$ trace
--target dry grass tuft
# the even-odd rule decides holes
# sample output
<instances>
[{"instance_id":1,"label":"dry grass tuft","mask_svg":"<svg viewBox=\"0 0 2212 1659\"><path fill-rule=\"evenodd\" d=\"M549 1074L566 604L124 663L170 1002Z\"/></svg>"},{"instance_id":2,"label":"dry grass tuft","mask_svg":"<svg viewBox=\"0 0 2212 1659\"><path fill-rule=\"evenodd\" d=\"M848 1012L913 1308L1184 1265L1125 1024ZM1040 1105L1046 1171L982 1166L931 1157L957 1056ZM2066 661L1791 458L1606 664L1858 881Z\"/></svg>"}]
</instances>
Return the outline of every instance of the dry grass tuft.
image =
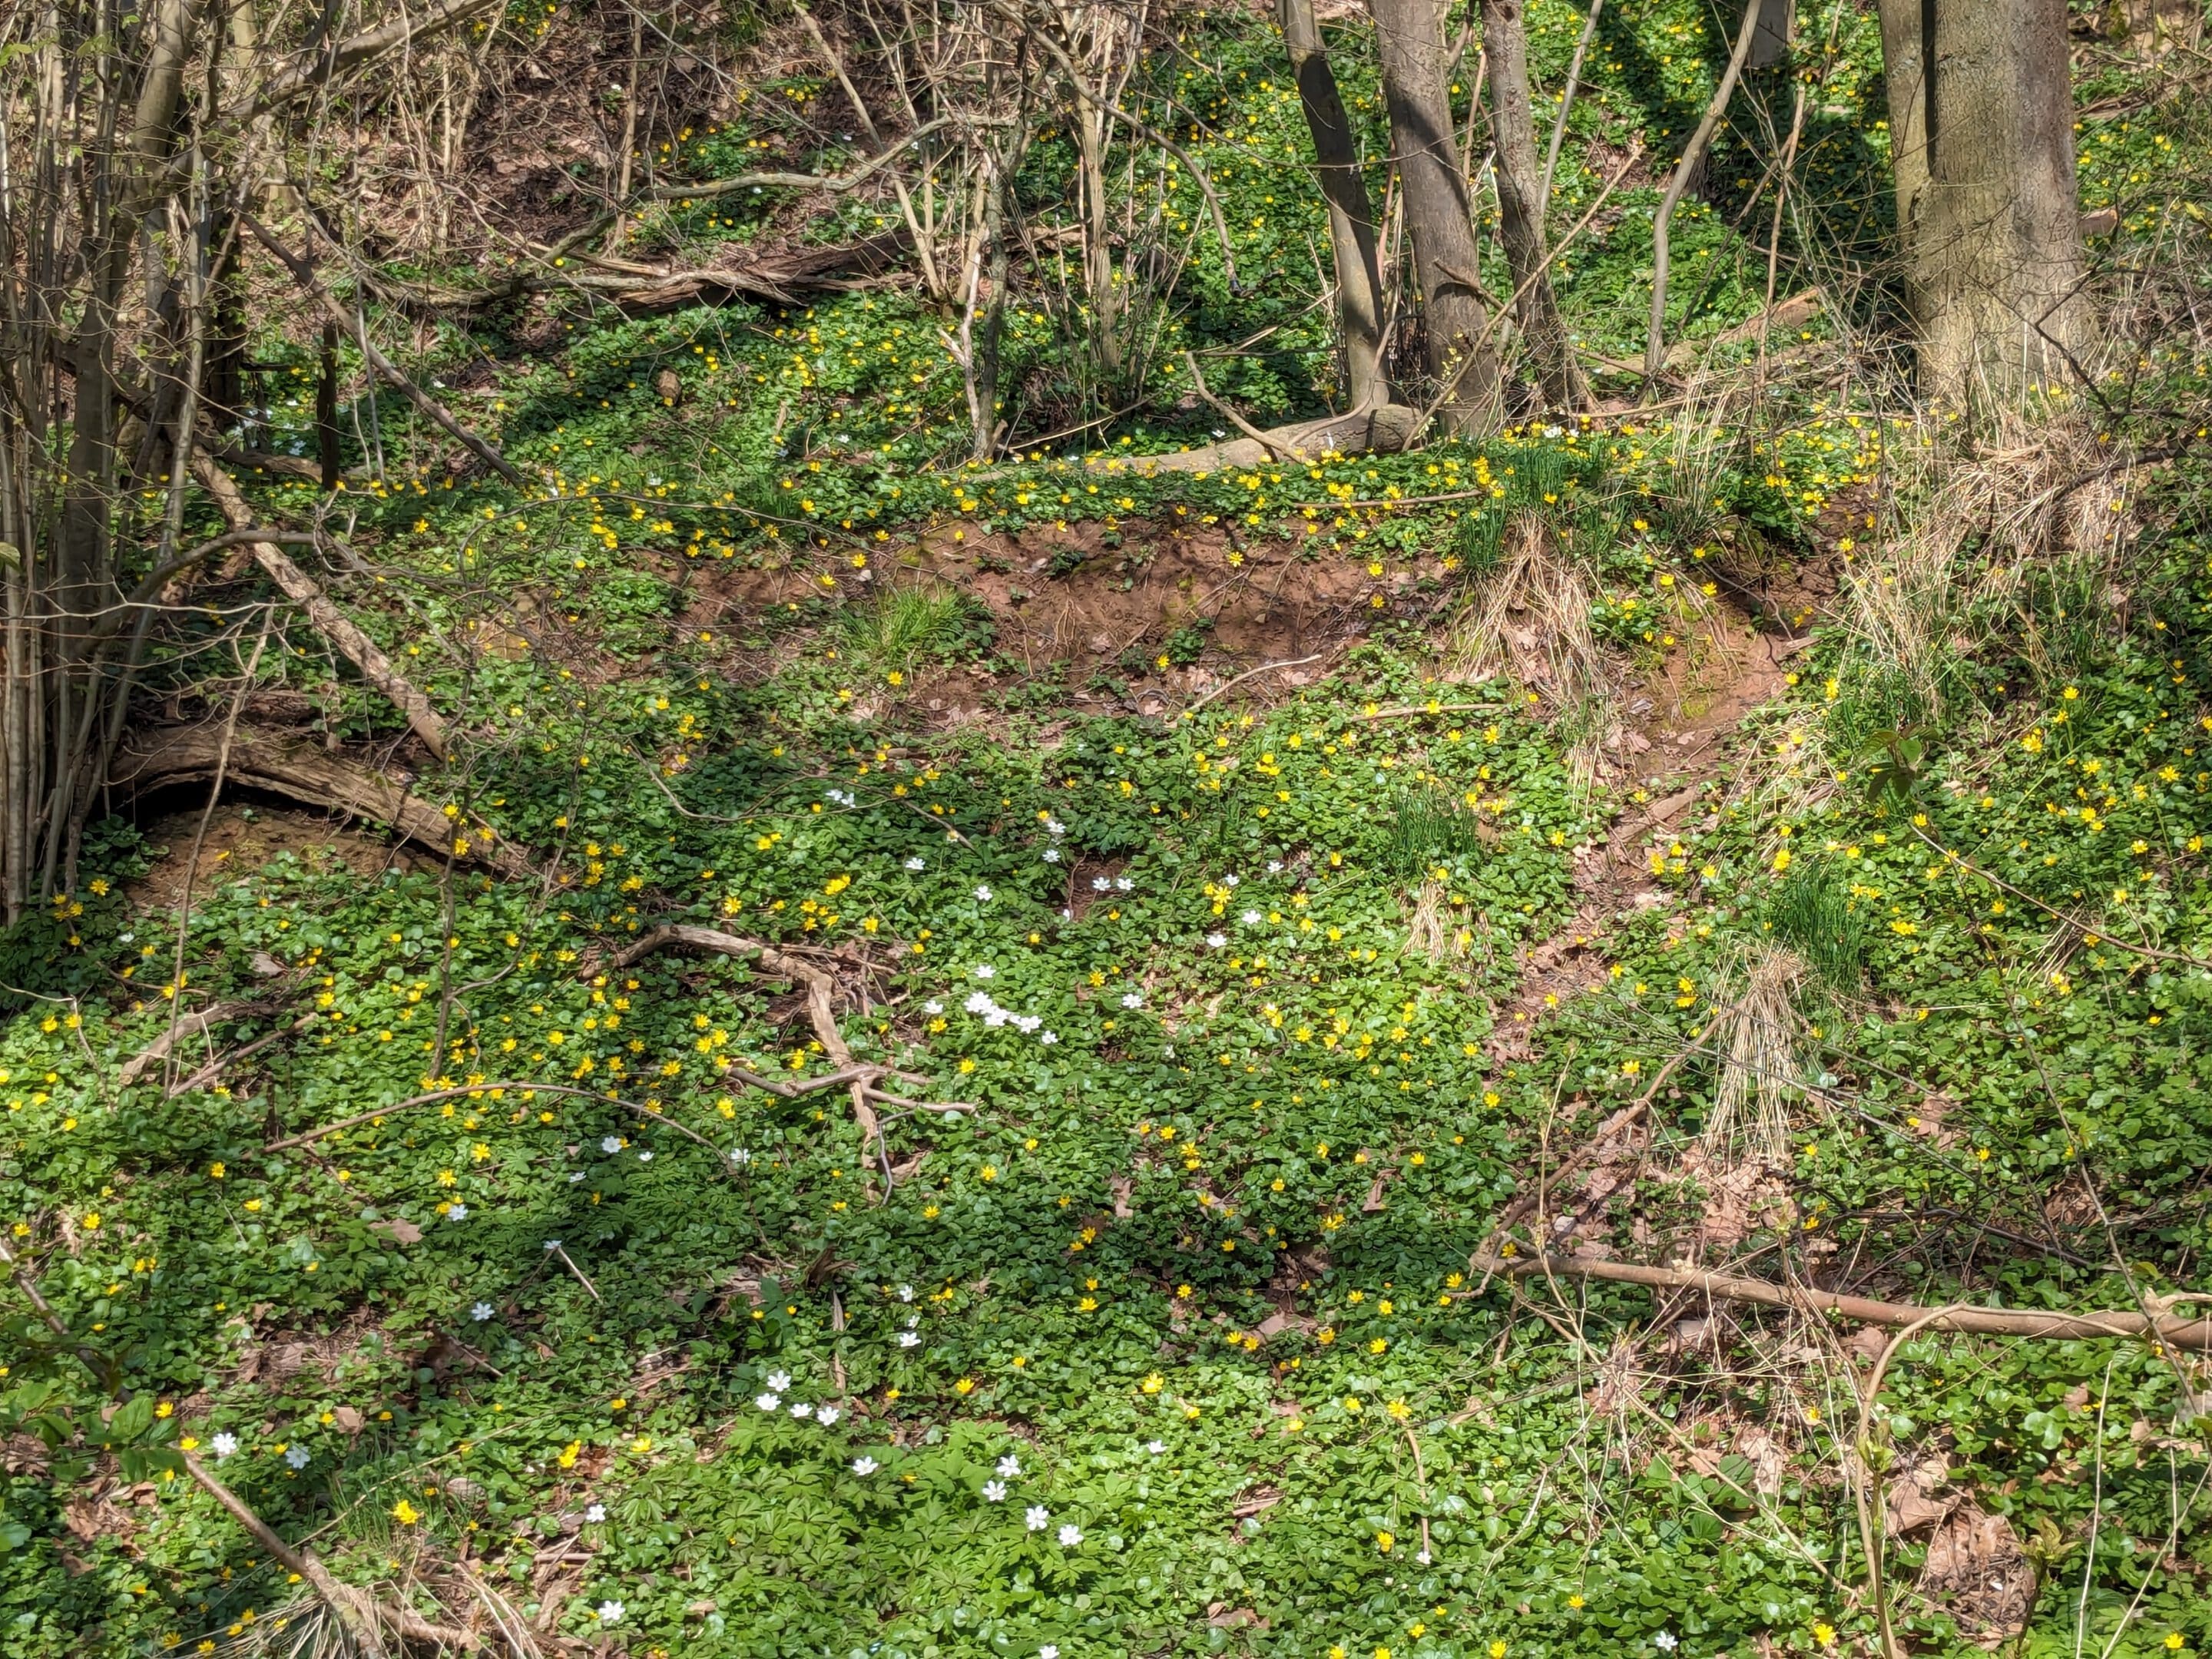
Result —
<instances>
[{"instance_id":1,"label":"dry grass tuft","mask_svg":"<svg viewBox=\"0 0 2212 1659\"><path fill-rule=\"evenodd\" d=\"M1624 723L1618 673L1612 670L1589 623L1596 593L1593 574L1565 554L1553 528L1534 513L1523 513L1507 526L1498 564L1481 579L1462 610L1445 652L1446 672L1453 678L1474 680L1500 673L1543 693L1570 740L1569 767L1578 787L1588 787L1600 775L1605 748L1617 739Z\"/></svg>"},{"instance_id":2,"label":"dry grass tuft","mask_svg":"<svg viewBox=\"0 0 2212 1659\"><path fill-rule=\"evenodd\" d=\"M1792 1134L1791 1103L1803 1097L1802 1045L1807 1026L1796 1003L1810 972L1803 959L1788 949L1763 945L1749 947L1730 990L1723 993L1707 1036L1720 1060L1721 1073L1701 1139L1706 1160L1714 1169L1726 1169L1739 1154L1775 1165L1787 1166Z\"/></svg>"}]
</instances>

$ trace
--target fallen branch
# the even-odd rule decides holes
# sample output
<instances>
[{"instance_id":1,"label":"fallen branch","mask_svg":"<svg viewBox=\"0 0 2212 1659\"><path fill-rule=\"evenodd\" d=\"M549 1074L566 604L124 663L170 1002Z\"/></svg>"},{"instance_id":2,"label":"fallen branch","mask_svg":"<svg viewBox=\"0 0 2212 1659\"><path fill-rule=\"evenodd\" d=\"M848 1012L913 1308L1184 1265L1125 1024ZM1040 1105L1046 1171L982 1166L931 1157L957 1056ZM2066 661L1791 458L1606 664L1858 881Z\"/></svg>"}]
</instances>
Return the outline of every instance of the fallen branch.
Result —
<instances>
[{"instance_id":1,"label":"fallen branch","mask_svg":"<svg viewBox=\"0 0 2212 1659\"><path fill-rule=\"evenodd\" d=\"M1267 663L1238 674L1222 683L1189 705L1184 711L1186 716L1192 715L1237 685L1264 674L1301 666L1322 660L1330 653L1324 652L1294 659Z\"/></svg>"},{"instance_id":2,"label":"fallen branch","mask_svg":"<svg viewBox=\"0 0 2212 1659\"><path fill-rule=\"evenodd\" d=\"M1236 422L1255 434L1185 451L1088 461L1085 465L1148 471L1198 471L1269 465L1279 459L1304 463L1330 454L1396 453L1410 446L1421 422L1421 412L1407 404L1388 404L1370 410L1359 407L1340 415L1261 430Z\"/></svg>"},{"instance_id":3,"label":"fallen branch","mask_svg":"<svg viewBox=\"0 0 2212 1659\"><path fill-rule=\"evenodd\" d=\"M2046 1340L2075 1340L2146 1335L2178 1348L2212 1352L2212 1321L2124 1310L2075 1313L1958 1306L1932 1309L1687 1268L1674 1268L1546 1254L1506 1257L1478 1252L1471 1259L1471 1267L1484 1275L1576 1277L1639 1285L1656 1289L1696 1291L1710 1297L1803 1312L1829 1312L1864 1325L1923 1328Z\"/></svg>"},{"instance_id":4,"label":"fallen branch","mask_svg":"<svg viewBox=\"0 0 2212 1659\"><path fill-rule=\"evenodd\" d=\"M720 1162L725 1158L721 1151L704 1137L650 1108L592 1090L568 1085L509 1079L458 1085L427 1092L265 1144L262 1149L264 1155L307 1145L366 1122L373 1122L417 1107L462 1097L475 1097L511 1090L526 1097L538 1093L569 1097L580 1097L627 1109L670 1128L711 1151Z\"/></svg>"},{"instance_id":5,"label":"fallen branch","mask_svg":"<svg viewBox=\"0 0 2212 1659\"><path fill-rule=\"evenodd\" d=\"M279 1005L265 1001L218 1002L179 1016L146 1047L123 1065L118 1075L118 1084L127 1086L138 1079L147 1070L166 1060L179 1043L204 1034L216 1025L249 1016L276 1012Z\"/></svg>"},{"instance_id":6,"label":"fallen branch","mask_svg":"<svg viewBox=\"0 0 2212 1659\"><path fill-rule=\"evenodd\" d=\"M330 599L322 588L272 542L257 539L247 543L257 562L285 594L303 610L312 624L357 669L363 679L395 705L428 749L441 760L447 756L447 741L443 722L425 696L394 667L374 641ZM235 483L203 448L194 446L191 469L234 531L249 530L255 526L255 515Z\"/></svg>"},{"instance_id":7,"label":"fallen branch","mask_svg":"<svg viewBox=\"0 0 2212 1659\"><path fill-rule=\"evenodd\" d=\"M456 821L391 776L357 766L322 750L252 730L240 729L233 744L228 768L228 781L390 827L397 834L440 854L486 866L504 878L520 878L532 872L523 851L500 840L488 826ZM111 769L109 782L129 795L172 785L211 778L220 760L221 733L211 726L143 727L130 732Z\"/></svg>"},{"instance_id":8,"label":"fallen branch","mask_svg":"<svg viewBox=\"0 0 2212 1659\"><path fill-rule=\"evenodd\" d=\"M335 1578L314 1555L290 1546L191 1452L181 1452L185 1470L276 1561L302 1580L330 1609L364 1654L382 1659L392 1651L385 1638L388 1635L440 1650L471 1651L479 1645L479 1638L471 1632L431 1624L406 1607L382 1601Z\"/></svg>"},{"instance_id":9,"label":"fallen branch","mask_svg":"<svg viewBox=\"0 0 2212 1659\"><path fill-rule=\"evenodd\" d=\"M878 1118L869 1101L867 1085L836 1021L832 1000L835 986L831 975L764 943L696 925L673 924L653 927L607 961L608 970L623 969L665 948L684 947L758 962L762 969L805 986L810 1022L825 1053L840 1071L854 1073L848 1088L854 1117L862 1134L864 1159L872 1162L884 1160L884 1148Z\"/></svg>"}]
</instances>

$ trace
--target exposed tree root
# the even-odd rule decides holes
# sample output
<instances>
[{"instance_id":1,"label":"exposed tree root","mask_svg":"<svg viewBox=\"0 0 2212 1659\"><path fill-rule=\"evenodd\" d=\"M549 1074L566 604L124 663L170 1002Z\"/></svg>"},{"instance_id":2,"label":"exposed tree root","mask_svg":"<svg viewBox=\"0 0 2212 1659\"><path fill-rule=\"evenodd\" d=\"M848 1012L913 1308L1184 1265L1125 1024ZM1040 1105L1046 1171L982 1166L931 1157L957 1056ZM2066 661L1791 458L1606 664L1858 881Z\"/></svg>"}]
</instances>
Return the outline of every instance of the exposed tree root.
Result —
<instances>
[{"instance_id":1,"label":"exposed tree root","mask_svg":"<svg viewBox=\"0 0 2212 1659\"><path fill-rule=\"evenodd\" d=\"M757 961L768 971L805 986L810 1023L824 1050L839 1070L855 1073L848 1086L854 1115L862 1133L864 1158L873 1164L884 1157L879 1119L870 1102L869 1078L861 1075L835 1018L833 1005L834 981L829 973L764 943L699 926L676 924L654 927L607 960L610 971L626 968L665 948L684 947ZM875 1075L888 1074L888 1067Z\"/></svg>"},{"instance_id":2,"label":"exposed tree root","mask_svg":"<svg viewBox=\"0 0 2212 1659\"><path fill-rule=\"evenodd\" d=\"M1668 1290L1690 1290L1723 1299L1808 1312L1831 1312L1862 1324L1958 1331L2026 1338L2071 1340L2107 1337L2149 1336L2173 1347L2212 1352L2212 1320L2117 1310L2080 1314L1960 1306L1932 1309L1707 1272L1550 1255L1506 1257L1476 1253L1470 1265L1484 1275L1589 1278Z\"/></svg>"},{"instance_id":3,"label":"exposed tree root","mask_svg":"<svg viewBox=\"0 0 2212 1659\"><path fill-rule=\"evenodd\" d=\"M240 727L231 745L226 775L230 782L285 796L309 805L338 809L357 817L388 825L399 835L443 856L483 864L506 878L528 876L531 867L523 852L500 841L488 826L455 821L396 780L314 748L259 731ZM126 794L141 794L166 785L203 781L214 775L222 757L222 732L214 726L143 727L128 735L110 773L110 782Z\"/></svg>"}]
</instances>

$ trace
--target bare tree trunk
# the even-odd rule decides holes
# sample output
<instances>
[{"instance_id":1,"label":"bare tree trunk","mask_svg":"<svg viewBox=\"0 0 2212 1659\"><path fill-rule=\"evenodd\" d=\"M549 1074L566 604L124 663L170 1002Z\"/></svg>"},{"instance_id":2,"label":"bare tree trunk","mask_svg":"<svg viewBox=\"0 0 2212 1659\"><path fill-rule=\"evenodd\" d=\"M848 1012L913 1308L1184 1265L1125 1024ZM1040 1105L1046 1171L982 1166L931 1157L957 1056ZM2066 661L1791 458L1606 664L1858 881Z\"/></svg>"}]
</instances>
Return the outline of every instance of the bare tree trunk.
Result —
<instances>
[{"instance_id":1,"label":"bare tree trunk","mask_svg":"<svg viewBox=\"0 0 2212 1659\"><path fill-rule=\"evenodd\" d=\"M1495 428L1501 417L1498 362L1488 343L1489 319L1479 282L1479 258L1465 184L1457 163L1446 80L1439 0L1370 0L1378 30L1378 49L1407 227L1424 306L1427 368L1437 384L1440 416L1449 432L1474 436Z\"/></svg>"},{"instance_id":2,"label":"bare tree trunk","mask_svg":"<svg viewBox=\"0 0 2212 1659\"><path fill-rule=\"evenodd\" d=\"M1747 67L1755 70L1771 69L1781 64L1787 58L1795 20L1796 0L1763 0L1747 62Z\"/></svg>"},{"instance_id":3,"label":"bare tree trunk","mask_svg":"<svg viewBox=\"0 0 2212 1659\"><path fill-rule=\"evenodd\" d=\"M1551 283L1542 179L1536 155L1527 64L1527 44L1522 0L1482 0L1481 12L1488 68L1501 236L1517 297L1514 305L1546 405L1557 410L1574 410L1588 401L1587 389Z\"/></svg>"},{"instance_id":4,"label":"bare tree trunk","mask_svg":"<svg viewBox=\"0 0 2212 1659\"><path fill-rule=\"evenodd\" d=\"M2079 380L2097 334L2095 319L2084 293L2085 257L2078 214L2066 12L2063 0L1978 0L1972 5L1928 6L1917 0L1880 0L1898 222L1917 339L1923 392L1942 403L2016 404L2023 394Z\"/></svg>"},{"instance_id":5,"label":"bare tree trunk","mask_svg":"<svg viewBox=\"0 0 2212 1659\"><path fill-rule=\"evenodd\" d=\"M1373 211L1346 112L1323 46L1311 0L1279 0L1279 21L1305 118L1315 147L1320 185L1327 205L1338 292L1338 307L1349 396L1355 407L1375 410L1391 402L1391 392L1382 364L1382 319Z\"/></svg>"}]
</instances>

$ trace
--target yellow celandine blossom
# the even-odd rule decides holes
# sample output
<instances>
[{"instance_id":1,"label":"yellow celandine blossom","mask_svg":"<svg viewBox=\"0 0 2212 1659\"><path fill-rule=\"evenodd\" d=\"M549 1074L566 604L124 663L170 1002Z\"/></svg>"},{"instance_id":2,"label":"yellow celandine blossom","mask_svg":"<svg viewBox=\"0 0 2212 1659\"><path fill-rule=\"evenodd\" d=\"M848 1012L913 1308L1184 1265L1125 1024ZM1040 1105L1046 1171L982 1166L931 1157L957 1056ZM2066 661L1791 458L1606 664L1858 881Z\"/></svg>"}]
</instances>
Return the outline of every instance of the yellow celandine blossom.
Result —
<instances>
[{"instance_id":1,"label":"yellow celandine blossom","mask_svg":"<svg viewBox=\"0 0 2212 1659\"><path fill-rule=\"evenodd\" d=\"M1379 1551L1388 1554L1395 1547L1395 1540L1394 1534L1387 1530L1378 1531L1376 1536L1376 1546Z\"/></svg>"},{"instance_id":2,"label":"yellow celandine blossom","mask_svg":"<svg viewBox=\"0 0 2212 1659\"><path fill-rule=\"evenodd\" d=\"M413 1525L420 1520L422 1513L407 1499L402 1498L393 1507L391 1513L402 1525Z\"/></svg>"},{"instance_id":3,"label":"yellow celandine blossom","mask_svg":"<svg viewBox=\"0 0 2212 1659\"><path fill-rule=\"evenodd\" d=\"M1832 1645L1836 1638L1836 1632L1833 1627L1825 1622L1816 1621L1811 1630L1817 1644L1824 1648Z\"/></svg>"}]
</instances>

